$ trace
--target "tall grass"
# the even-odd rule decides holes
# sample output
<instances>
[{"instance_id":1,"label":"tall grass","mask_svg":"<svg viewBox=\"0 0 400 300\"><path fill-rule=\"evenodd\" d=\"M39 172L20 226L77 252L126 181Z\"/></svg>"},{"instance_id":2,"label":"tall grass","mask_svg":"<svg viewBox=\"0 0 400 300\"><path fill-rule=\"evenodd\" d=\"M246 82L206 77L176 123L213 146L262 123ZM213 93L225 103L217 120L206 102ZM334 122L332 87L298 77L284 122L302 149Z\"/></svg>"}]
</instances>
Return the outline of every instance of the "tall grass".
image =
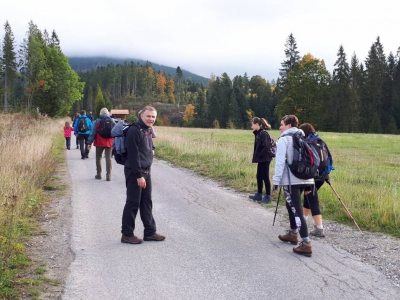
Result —
<instances>
[{"instance_id":1,"label":"tall grass","mask_svg":"<svg viewBox=\"0 0 400 300\"><path fill-rule=\"evenodd\" d=\"M331 173L331 183L360 226L364 229L388 233L400 237L400 206L399 201L400 171L400 136L371 134L322 133L320 135L328 145L332 153L336 170ZM156 156L172 162L177 165L192 169L198 173L216 180L239 191L254 193L256 189L256 165L251 163L253 151L254 136L250 130L203 129L162 127L157 127L157 137L154 141L156 148ZM338 221L343 223L352 224L341 204L329 186L325 185L321 188L319 193L322 211L324 218ZM280 131L270 131L271 136L277 139L280 135ZM270 166L271 179L274 171L274 159Z\"/></svg>"},{"instance_id":2,"label":"tall grass","mask_svg":"<svg viewBox=\"0 0 400 300\"><path fill-rule=\"evenodd\" d=\"M25 254L24 242L32 232L33 217L35 212L40 206L44 198L43 186L49 179L56 166L56 162L52 152L55 136L62 136L62 123L41 116L35 117L24 114L0 114L0 246L0 296L7 297L17 296L13 290L13 279L17 272L27 264L28 260Z\"/></svg>"}]
</instances>

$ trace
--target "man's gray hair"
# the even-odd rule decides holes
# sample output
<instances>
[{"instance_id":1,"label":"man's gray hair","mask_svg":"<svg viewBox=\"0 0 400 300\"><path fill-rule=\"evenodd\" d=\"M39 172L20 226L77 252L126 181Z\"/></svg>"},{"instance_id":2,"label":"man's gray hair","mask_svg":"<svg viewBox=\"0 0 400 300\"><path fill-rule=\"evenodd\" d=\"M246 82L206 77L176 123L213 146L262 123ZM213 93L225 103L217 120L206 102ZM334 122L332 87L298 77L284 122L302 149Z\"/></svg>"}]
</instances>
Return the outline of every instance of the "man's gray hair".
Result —
<instances>
[{"instance_id":1,"label":"man's gray hair","mask_svg":"<svg viewBox=\"0 0 400 300\"><path fill-rule=\"evenodd\" d=\"M100 115L109 115L109 112L107 108L102 108L100 111Z\"/></svg>"},{"instance_id":2,"label":"man's gray hair","mask_svg":"<svg viewBox=\"0 0 400 300\"><path fill-rule=\"evenodd\" d=\"M153 107L151 106L147 106L145 107L141 110L140 110L138 114L139 116L146 112L147 111L155 111L157 114L157 110Z\"/></svg>"}]
</instances>

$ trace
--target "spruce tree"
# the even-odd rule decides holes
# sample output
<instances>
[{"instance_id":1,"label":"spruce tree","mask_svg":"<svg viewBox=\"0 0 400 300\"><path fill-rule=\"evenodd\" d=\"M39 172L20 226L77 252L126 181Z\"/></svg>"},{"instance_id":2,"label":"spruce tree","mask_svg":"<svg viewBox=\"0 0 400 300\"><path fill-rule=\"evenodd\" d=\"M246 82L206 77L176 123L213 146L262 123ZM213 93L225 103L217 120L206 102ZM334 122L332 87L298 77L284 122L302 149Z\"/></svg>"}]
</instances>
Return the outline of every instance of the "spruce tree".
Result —
<instances>
[{"instance_id":1,"label":"spruce tree","mask_svg":"<svg viewBox=\"0 0 400 300\"><path fill-rule=\"evenodd\" d=\"M368 56L365 62L366 70L366 93L361 104L366 108L366 112L364 120L365 124L370 124L367 132L377 133L382 132L382 126L381 122L382 110L383 85L386 69L386 61L382 45L378 36L375 44L374 42L369 51Z\"/></svg>"},{"instance_id":2,"label":"spruce tree","mask_svg":"<svg viewBox=\"0 0 400 300\"><path fill-rule=\"evenodd\" d=\"M328 130L344 132L349 132L351 127L350 102L350 69L346 59L346 55L342 44L339 48L337 55L338 57L334 65L331 87L331 101L325 104L325 110L324 108L326 129Z\"/></svg>"},{"instance_id":3,"label":"spruce tree","mask_svg":"<svg viewBox=\"0 0 400 300\"><path fill-rule=\"evenodd\" d=\"M299 52L297 49L297 43L292 33L291 33L286 40L285 47L286 47L284 53L285 53L286 61L285 59L283 63L281 63L282 67L283 68L279 70L280 80L281 85L284 86L286 82L288 75L288 73L294 69L298 63L301 57L300 58Z\"/></svg>"},{"instance_id":4,"label":"spruce tree","mask_svg":"<svg viewBox=\"0 0 400 300\"><path fill-rule=\"evenodd\" d=\"M361 100L363 93L364 82L363 78L364 78L362 70L363 69L362 65L360 66L358 59L355 53L354 53L351 60L350 69L350 127L349 132L361 132L364 126L361 123L362 118L361 117L365 112L361 105Z\"/></svg>"},{"instance_id":5,"label":"spruce tree","mask_svg":"<svg viewBox=\"0 0 400 300\"><path fill-rule=\"evenodd\" d=\"M393 111L393 115L398 129L400 129L400 48L399 46L395 60L396 64L393 78L394 84L393 82L394 88L394 97L393 101L394 105Z\"/></svg>"},{"instance_id":6,"label":"spruce tree","mask_svg":"<svg viewBox=\"0 0 400 300\"><path fill-rule=\"evenodd\" d=\"M3 78L4 86L4 109L7 110L14 97L14 93L13 92L14 88L14 84L17 73L17 66L14 36L10 25L7 20L4 26L5 34L3 42L1 62L1 74Z\"/></svg>"}]
</instances>

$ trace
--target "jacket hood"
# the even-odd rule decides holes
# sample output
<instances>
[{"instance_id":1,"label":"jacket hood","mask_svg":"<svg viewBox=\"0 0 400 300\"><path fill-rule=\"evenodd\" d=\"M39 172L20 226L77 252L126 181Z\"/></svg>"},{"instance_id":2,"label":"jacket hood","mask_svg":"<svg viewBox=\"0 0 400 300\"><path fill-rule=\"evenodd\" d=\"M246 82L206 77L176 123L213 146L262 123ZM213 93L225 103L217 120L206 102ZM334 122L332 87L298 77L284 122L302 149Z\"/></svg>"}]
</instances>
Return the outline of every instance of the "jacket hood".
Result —
<instances>
[{"instance_id":1,"label":"jacket hood","mask_svg":"<svg viewBox=\"0 0 400 300\"><path fill-rule=\"evenodd\" d=\"M303 131L304 130L299 129L296 127L292 127L284 131L281 135L282 136L283 136L296 133L296 132L300 131L303 137L305 135Z\"/></svg>"}]
</instances>

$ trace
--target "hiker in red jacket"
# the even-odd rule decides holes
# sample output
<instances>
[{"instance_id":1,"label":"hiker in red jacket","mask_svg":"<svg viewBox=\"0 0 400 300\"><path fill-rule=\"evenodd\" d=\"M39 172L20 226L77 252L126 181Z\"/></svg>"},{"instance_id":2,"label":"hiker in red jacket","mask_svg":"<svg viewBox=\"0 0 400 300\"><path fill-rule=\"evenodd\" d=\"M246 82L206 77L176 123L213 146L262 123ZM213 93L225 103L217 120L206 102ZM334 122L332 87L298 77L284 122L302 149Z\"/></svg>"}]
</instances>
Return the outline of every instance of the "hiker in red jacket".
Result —
<instances>
[{"instance_id":1,"label":"hiker in red jacket","mask_svg":"<svg viewBox=\"0 0 400 300\"><path fill-rule=\"evenodd\" d=\"M111 180L111 173L112 167L111 158L111 154L113 139L111 136L111 130L115 125L115 121L109 117L109 112L107 108L102 108L100 111L100 117L94 122L93 127L89 136L88 141L88 147L90 150L93 142L96 149L96 165L97 173L94 178L100 180L102 172L101 160L103 152L105 152L106 166L106 180L109 181ZM105 128L101 128L102 125ZM109 130L109 132L105 132Z\"/></svg>"}]
</instances>

